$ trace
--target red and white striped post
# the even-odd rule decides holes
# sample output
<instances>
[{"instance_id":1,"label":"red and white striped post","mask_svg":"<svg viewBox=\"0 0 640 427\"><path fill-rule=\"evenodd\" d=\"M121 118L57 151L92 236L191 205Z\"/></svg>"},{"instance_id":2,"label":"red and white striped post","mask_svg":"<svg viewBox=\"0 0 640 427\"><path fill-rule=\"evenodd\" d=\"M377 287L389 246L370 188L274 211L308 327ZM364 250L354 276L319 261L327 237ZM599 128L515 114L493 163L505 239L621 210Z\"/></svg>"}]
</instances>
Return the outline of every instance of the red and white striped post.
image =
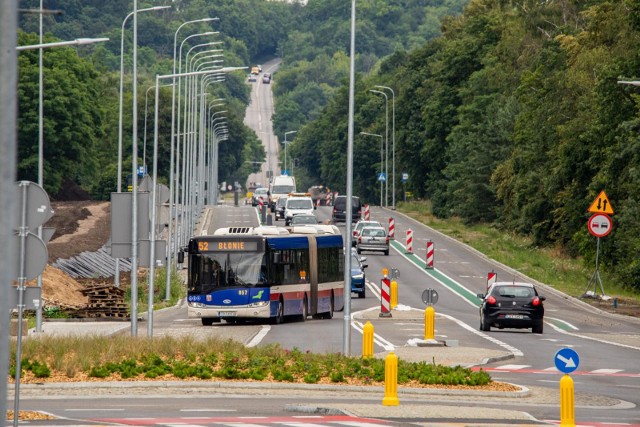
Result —
<instances>
[{"instance_id":1,"label":"red and white striped post","mask_svg":"<svg viewBox=\"0 0 640 427\"><path fill-rule=\"evenodd\" d=\"M434 267L434 245L433 241L429 240L427 240L426 247L426 268L429 269L433 269Z\"/></svg>"},{"instance_id":2,"label":"red and white striped post","mask_svg":"<svg viewBox=\"0 0 640 427\"><path fill-rule=\"evenodd\" d=\"M378 317L392 317L390 306L390 280L388 277L388 269L383 267L382 274L383 272L383 277L381 281L381 311Z\"/></svg>"},{"instance_id":3,"label":"red and white striped post","mask_svg":"<svg viewBox=\"0 0 640 427\"><path fill-rule=\"evenodd\" d=\"M263 198L262 196L259 196L258 203L259 212L262 213L264 203Z\"/></svg>"},{"instance_id":4,"label":"red and white striped post","mask_svg":"<svg viewBox=\"0 0 640 427\"><path fill-rule=\"evenodd\" d=\"M327 193L326 198L326 206L330 206L331 205L332 193L328 192L330 193Z\"/></svg>"},{"instance_id":5,"label":"red and white striped post","mask_svg":"<svg viewBox=\"0 0 640 427\"><path fill-rule=\"evenodd\" d=\"M370 206L367 204L366 204L362 207L364 208L363 217L365 221L369 221L370 219Z\"/></svg>"},{"instance_id":6,"label":"red and white striped post","mask_svg":"<svg viewBox=\"0 0 640 427\"><path fill-rule=\"evenodd\" d=\"M390 217L389 220L388 235L390 239L394 239L395 237L395 225L394 218Z\"/></svg>"},{"instance_id":7,"label":"red and white striped post","mask_svg":"<svg viewBox=\"0 0 640 427\"><path fill-rule=\"evenodd\" d=\"M406 252L410 254L413 254L413 231L409 228L406 232Z\"/></svg>"},{"instance_id":8,"label":"red and white striped post","mask_svg":"<svg viewBox=\"0 0 640 427\"><path fill-rule=\"evenodd\" d=\"M487 289L493 284L497 282L497 273L493 270L487 274Z\"/></svg>"}]
</instances>

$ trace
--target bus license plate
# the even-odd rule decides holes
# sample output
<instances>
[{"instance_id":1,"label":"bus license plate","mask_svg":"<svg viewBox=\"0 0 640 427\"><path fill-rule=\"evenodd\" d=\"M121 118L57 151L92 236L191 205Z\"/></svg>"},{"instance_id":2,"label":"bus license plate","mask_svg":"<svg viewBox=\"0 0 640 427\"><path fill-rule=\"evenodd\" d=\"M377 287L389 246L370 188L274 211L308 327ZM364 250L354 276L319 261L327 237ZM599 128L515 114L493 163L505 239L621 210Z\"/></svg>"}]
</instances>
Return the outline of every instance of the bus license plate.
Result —
<instances>
[{"instance_id":1,"label":"bus license plate","mask_svg":"<svg viewBox=\"0 0 640 427\"><path fill-rule=\"evenodd\" d=\"M236 312L219 312L219 317L231 317L236 316Z\"/></svg>"},{"instance_id":2,"label":"bus license plate","mask_svg":"<svg viewBox=\"0 0 640 427\"><path fill-rule=\"evenodd\" d=\"M518 314L508 314L504 316L506 317L504 318L511 319L524 319L524 315Z\"/></svg>"}]
</instances>

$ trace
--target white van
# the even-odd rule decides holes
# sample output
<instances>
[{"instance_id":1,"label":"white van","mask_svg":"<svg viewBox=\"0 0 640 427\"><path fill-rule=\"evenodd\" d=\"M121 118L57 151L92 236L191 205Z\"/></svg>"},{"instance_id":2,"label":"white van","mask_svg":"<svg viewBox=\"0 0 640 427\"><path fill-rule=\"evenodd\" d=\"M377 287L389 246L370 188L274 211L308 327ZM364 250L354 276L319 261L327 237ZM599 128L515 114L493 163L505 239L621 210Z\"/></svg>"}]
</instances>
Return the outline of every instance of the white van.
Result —
<instances>
[{"instance_id":1,"label":"white van","mask_svg":"<svg viewBox=\"0 0 640 427\"><path fill-rule=\"evenodd\" d=\"M287 197L291 193L296 192L296 185L295 178L291 176L285 175L281 175L273 178L270 185L271 201L271 210L275 212L275 207L278 199L281 197Z\"/></svg>"}]
</instances>

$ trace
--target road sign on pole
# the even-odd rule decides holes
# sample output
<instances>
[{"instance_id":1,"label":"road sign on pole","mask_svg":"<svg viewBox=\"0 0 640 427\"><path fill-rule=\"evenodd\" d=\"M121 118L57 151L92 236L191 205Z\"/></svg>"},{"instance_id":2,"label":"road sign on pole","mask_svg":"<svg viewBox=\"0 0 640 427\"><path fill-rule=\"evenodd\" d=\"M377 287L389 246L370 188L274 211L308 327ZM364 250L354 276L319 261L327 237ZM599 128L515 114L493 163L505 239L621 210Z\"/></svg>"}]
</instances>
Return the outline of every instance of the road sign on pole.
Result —
<instances>
[{"instance_id":1,"label":"road sign on pole","mask_svg":"<svg viewBox=\"0 0 640 427\"><path fill-rule=\"evenodd\" d=\"M593 215L592 215L588 222L588 228L590 233L594 236L599 238L607 236L612 230L613 226L611 218L607 214L598 213Z\"/></svg>"},{"instance_id":2,"label":"road sign on pole","mask_svg":"<svg viewBox=\"0 0 640 427\"><path fill-rule=\"evenodd\" d=\"M566 374L570 373L576 370L579 364L579 358L578 353L574 350L570 348L563 348L556 352L554 359L555 365L558 370Z\"/></svg>"},{"instance_id":3,"label":"road sign on pole","mask_svg":"<svg viewBox=\"0 0 640 427\"><path fill-rule=\"evenodd\" d=\"M588 209L588 211L595 214L598 213L613 215L614 213L613 208L612 210L611 204L606 194L603 189L592 203Z\"/></svg>"}]
</instances>

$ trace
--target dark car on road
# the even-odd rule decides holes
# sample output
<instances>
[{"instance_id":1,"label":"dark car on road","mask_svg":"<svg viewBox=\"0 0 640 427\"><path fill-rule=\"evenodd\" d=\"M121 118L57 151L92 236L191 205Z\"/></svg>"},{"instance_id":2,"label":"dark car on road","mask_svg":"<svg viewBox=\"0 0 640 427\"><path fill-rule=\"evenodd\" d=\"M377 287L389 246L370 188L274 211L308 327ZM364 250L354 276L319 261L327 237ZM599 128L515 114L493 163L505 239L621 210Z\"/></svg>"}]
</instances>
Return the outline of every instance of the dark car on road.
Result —
<instances>
[{"instance_id":1,"label":"dark car on road","mask_svg":"<svg viewBox=\"0 0 640 427\"><path fill-rule=\"evenodd\" d=\"M280 219L284 219L285 217L285 209L287 198L288 197L279 197L277 200L274 210L274 216L276 221Z\"/></svg>"},{"instance_id":2,"label":"dark car on road","mask_svg":"<svg viewBox=\"0 0 640 427\"><path fill-rule=\"evenodd\" d=\"M533 333L542 334L543 330L544 307L543 306L544 296L539 295L533 284L520 282L496 282L488 288L487 293L477 295L482 301L480 308L480 331L490 331L492 326L500 329L507 328L513 328L522 329L531 328Z\"/></svg>"},{"instance_id":3,"label":"dark car on road","mask_svg":"<svg viewBox=\"0 0 640 427\"><path fill-rule=\"evenodd\" d=\"M346 222L347 196L337 196L334 202L332 214L332 220L334 224L338 222ZM359 198L360 197L352 196L352 222L360 221L361 215L361 202Z\"/></svg>"},{"instance_id":4,"label":"dark car on road","mask_svg":"<svg viewBox=\"0 0 640 427\"><path fill-rule=\"evenodd\" d=\"M357 293L359 298L366 298L366 284L365 269L369 266L363 262L366 261L366 257L362 257L357 254L354 249L352 250L351 265L351 293Z\"/></svg>"}]
</instances>

